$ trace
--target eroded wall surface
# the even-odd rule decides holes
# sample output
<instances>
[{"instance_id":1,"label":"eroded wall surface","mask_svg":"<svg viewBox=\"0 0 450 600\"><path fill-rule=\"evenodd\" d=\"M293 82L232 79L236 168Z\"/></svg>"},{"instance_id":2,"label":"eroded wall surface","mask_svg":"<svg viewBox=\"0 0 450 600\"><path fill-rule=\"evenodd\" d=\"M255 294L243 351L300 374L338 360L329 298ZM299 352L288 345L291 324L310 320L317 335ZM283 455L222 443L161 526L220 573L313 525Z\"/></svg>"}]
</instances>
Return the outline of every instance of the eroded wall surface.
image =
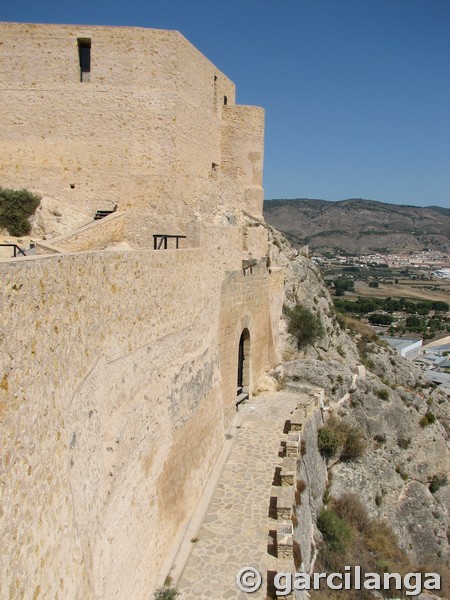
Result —
<instances>
[{"instance_id":1,"label":"eroded wall surface","mask_svg":"<svg viewBox=\"0 0 450 600\"><path fill-rule=\"evenodd\" d=\"M2 582L13 598L30 598L40 586L42 597L79 598L144 597L176 529L189 513L220 446L222 436L220 379L216 333L211 325L217 321L214 282L207 282L205 264L198 250L158 253L96 253L44 258L2 265L3 299L9 318L3 325L2 356L2 434L3 482L2 551L4 555Z\"/></svg>"}]
</instances>

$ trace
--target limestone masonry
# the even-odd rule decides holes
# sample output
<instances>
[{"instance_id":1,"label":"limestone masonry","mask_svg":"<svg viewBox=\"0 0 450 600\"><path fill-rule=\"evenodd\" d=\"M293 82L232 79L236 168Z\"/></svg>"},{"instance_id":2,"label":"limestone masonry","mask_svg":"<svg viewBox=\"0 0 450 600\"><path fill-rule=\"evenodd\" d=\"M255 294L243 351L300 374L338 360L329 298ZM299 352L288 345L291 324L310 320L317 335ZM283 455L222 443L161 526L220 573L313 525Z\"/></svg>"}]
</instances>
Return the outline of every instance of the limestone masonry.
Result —
<instances>
[{"instance_id":1,"label":"limestone masonry","mask_svg":"<svg viewBox=\"0 0 450 600\"><path fill-rule=\"evenodd\" d=\"M268 260L268 234L262 218L263 109L236 105L234 85L177 32L130 28L0 23L0 186L28 189L42 195L44 206L56 206L63 222L68 213L77 227L66 227L57 238L39 242L37 256L0 261L2 318L0 339L1 503L1 599L149 600L176 538L192 514L223 442L239 394L252 393L268 369L279 362L278 326L283 302L284 269L271 267ZM100 221L92 221L96 210L112 210L117 204L117 211Z\"/></svg>"}]
</instances>

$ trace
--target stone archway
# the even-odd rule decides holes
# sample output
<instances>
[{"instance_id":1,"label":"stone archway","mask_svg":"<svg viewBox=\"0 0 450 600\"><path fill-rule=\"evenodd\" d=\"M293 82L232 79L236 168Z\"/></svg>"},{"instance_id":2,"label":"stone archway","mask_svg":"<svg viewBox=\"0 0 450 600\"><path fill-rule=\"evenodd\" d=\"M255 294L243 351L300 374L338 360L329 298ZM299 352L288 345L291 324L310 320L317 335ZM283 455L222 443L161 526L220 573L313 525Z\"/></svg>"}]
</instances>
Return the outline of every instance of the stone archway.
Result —
<instances>
[{"instance_id":1,"label":"stone archway","mask_svg":"<svg viewBox=\"0 0 450 600\"><path fill-rule=\"evenodd\" d=\"M248 397L250 390L250 333L248 328L244 328L239 339L238 352L237 384L237 397L240 398L244 394Z\"/></svg>"}]
</instances>

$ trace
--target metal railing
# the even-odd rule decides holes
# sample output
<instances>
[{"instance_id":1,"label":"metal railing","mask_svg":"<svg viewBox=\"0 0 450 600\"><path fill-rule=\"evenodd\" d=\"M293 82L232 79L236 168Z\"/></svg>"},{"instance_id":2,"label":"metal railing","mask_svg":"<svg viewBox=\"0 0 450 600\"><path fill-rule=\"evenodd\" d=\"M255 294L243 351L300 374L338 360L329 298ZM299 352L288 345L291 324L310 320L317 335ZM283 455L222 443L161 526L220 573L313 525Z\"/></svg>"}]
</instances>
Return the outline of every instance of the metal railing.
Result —
<instances>
[{"instance_id":1,"label":"metal railing","mask_svg":"<svg viewBox=\"0 0 450 600\"><path fill-rule=\"evenodd\" d=\"M94 220L99 220L103 218L112 214L117 211L118 205L116 204L112 210L97 210L94 217Z\"/></svg>"},{"instance_id":2,"label":"metal railing","mask_svg":"<svg viewBox=\"0 0 450 600\"><path fill-rule=\"evenodd\" d=\"M1 243L3 244L0 244L1 247L11 247L14 249L14 253L13 255L14 259L16 257L18 253L20 253L24 256L26 256L26 254L24 250L20 248L17 244L5 243Z\"/></svg>"},{"instance_id":3,"label":"metal railing","mask_svg":"<svg viewBox=\"0 0 450 600\"><path fill-rule=\"evenodd\" d=\"M179 239L184 239L188 236L182 235L178 235L158 234L154 234L153 237L154 246L154 250L162 249L168 249L168 239L176 239L176 249L179 249Z\"/></svg>"}]
</instances>

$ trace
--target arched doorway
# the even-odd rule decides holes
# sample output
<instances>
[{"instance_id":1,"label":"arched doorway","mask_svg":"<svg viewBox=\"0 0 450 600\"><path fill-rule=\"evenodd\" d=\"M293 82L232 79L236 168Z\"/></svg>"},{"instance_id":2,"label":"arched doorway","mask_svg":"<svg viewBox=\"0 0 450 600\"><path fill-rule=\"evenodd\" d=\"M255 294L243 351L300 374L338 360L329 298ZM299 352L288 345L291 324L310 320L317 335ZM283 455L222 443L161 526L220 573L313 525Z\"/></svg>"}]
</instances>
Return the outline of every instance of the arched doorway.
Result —
<instances>
[{"instance_id":1,"label":"arched doorway","mask_svg":"<svg viewBox=\"0 0 450 600\"><path fill-rule=\"evenodd\" d=\"M238 399L243 400L242 395L245 394L247 398L249 393L250 373L250 335L249 331L246 327L242 332L239 342L238 351L237 385L237 395Z\"/></svg>"}]
</instances>

